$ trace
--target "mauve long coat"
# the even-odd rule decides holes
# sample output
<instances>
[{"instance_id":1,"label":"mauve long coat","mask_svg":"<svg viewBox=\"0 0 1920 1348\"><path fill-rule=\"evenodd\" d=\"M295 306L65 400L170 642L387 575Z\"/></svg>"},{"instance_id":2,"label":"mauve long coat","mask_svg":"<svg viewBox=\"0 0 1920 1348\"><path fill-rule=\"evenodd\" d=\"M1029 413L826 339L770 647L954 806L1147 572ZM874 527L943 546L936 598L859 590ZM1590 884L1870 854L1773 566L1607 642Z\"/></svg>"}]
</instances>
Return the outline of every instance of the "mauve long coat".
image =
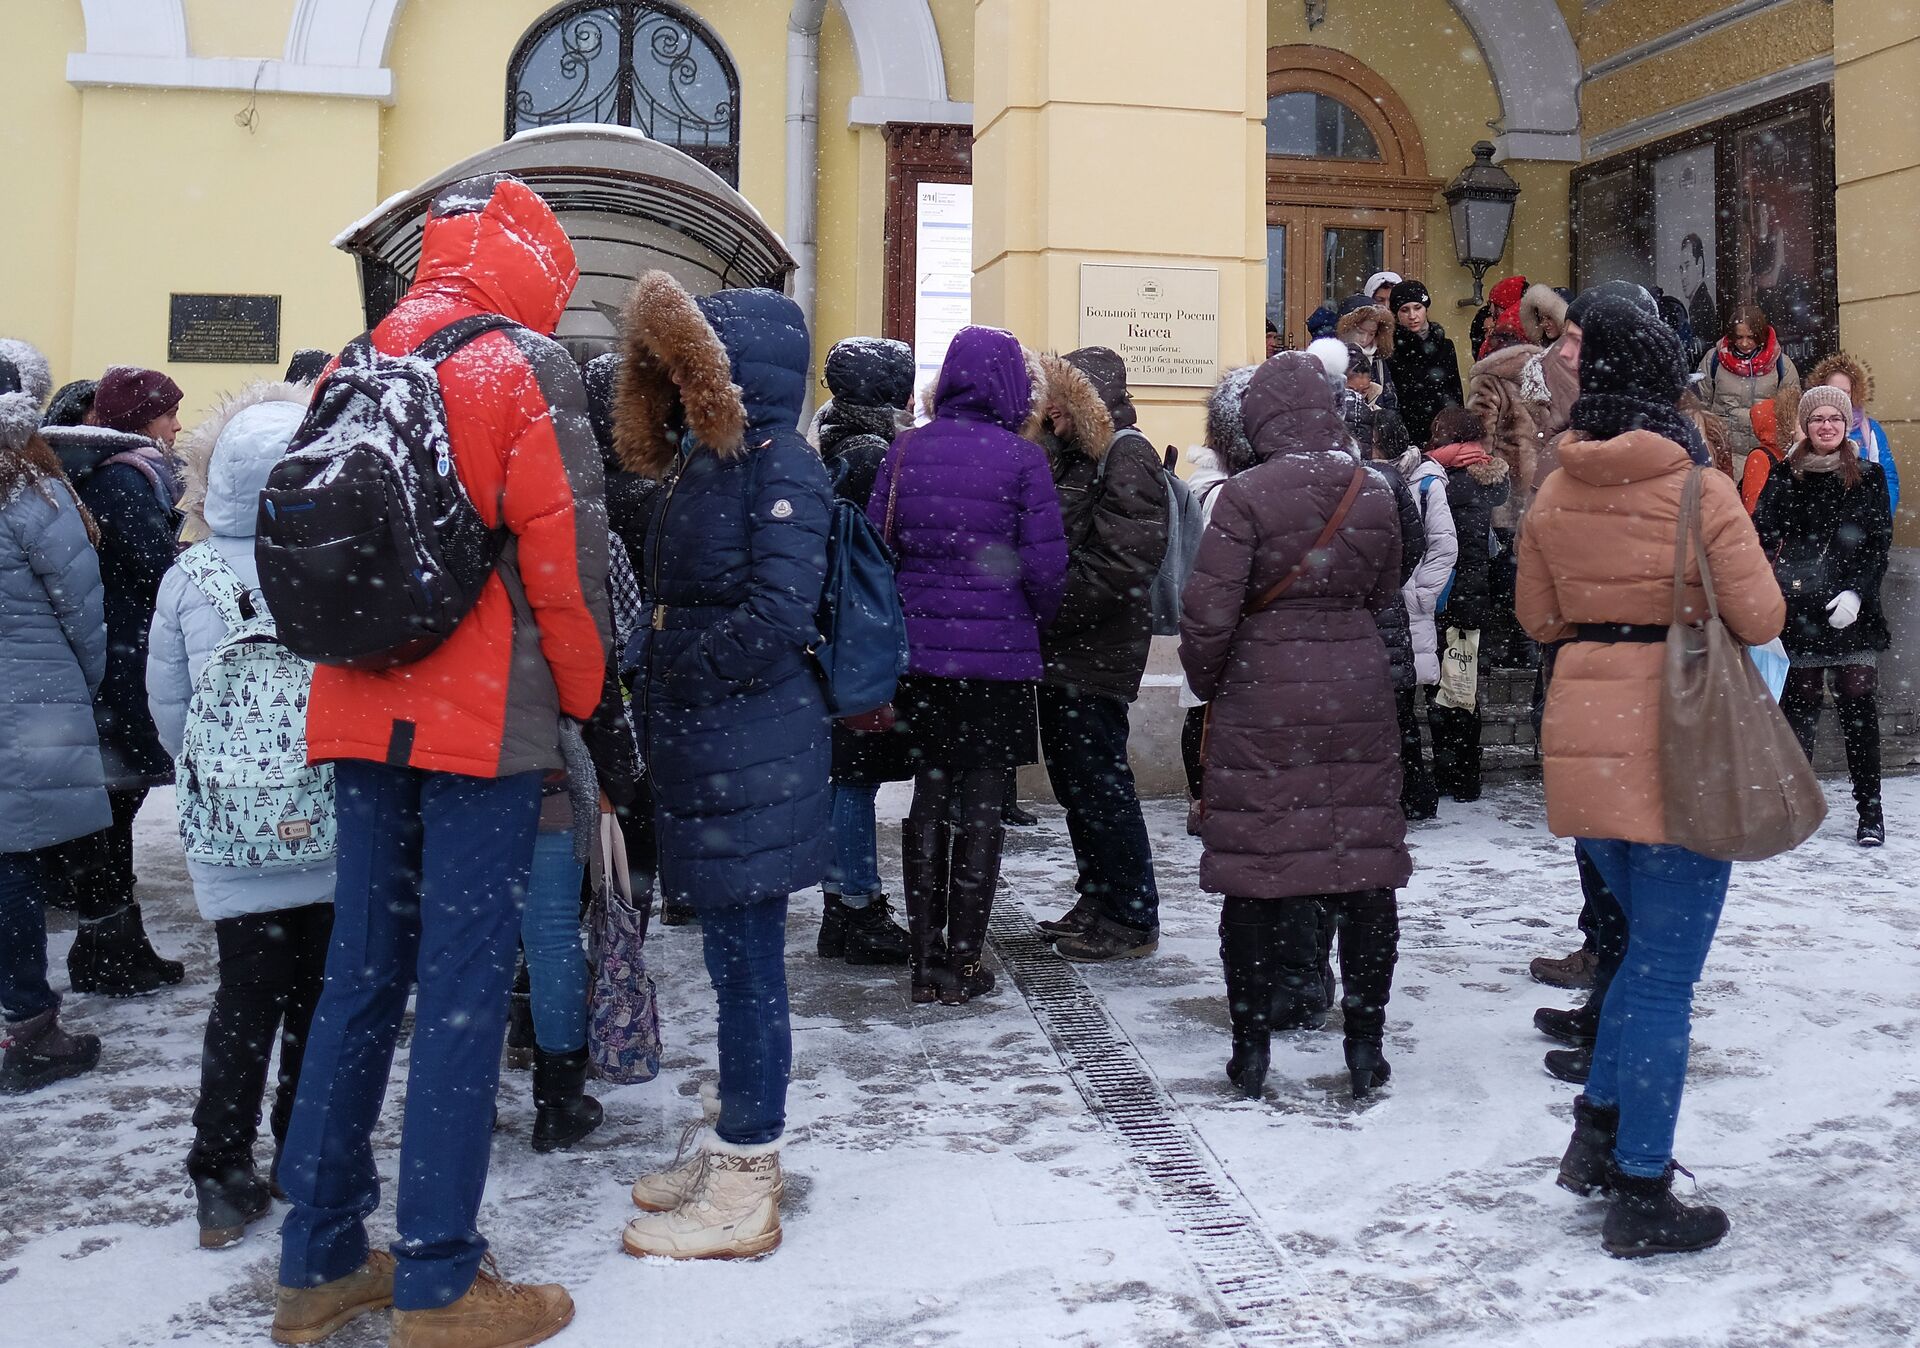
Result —
<instances>
[{"instance_id":1,"label":"mauve long coat","mask_svg":"<svg viewBox=\"0 0 1920 1348\"><path fill-rule=\"evenodd\" d=\"M1358 463L1341 449L1346 433L1317 360L1289 352L1264 363L1248 387L1244 416L1256 463L1221 487L1183 599L1181 662L1196 694L1212 703L1205 758L1202 887L1232 896L1276 899L1400 888L1412 874L1402 811L1398 729L1388 656L1373 615L1392 605L1400 586L1401 523L1392 491L1371 472L1342 529L1282 598L1258 614L1243 618L1243 608L1285 576L1310 549L1346 492Z\"/></svg>"}]
</instances>

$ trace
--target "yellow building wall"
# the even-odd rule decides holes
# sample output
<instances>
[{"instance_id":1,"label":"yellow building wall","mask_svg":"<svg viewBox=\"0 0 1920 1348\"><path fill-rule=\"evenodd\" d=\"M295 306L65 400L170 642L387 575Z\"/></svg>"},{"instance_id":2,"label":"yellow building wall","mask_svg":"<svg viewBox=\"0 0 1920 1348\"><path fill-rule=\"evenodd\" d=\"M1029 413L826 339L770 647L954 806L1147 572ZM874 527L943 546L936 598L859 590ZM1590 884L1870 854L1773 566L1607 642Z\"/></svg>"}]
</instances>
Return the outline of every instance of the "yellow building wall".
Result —
<instances>
[{"instance_id":1,"label":"yellow building wall","mask_svg":"<svg viewBox=\"0 0 1920 1348\"><path fill-rule=\"evenodd\" d=\"M329 246L336 229L376 205L377 107L368 102L261 95L252 132L234 124L245 94L89 88L82 97L76 249L81 260L72 289L75 324L67 371L91 376L116 362L165 368L186 392L183 420L245 380L279 373L295 347L345 345L362 327L356 272L348 257ZM282 295L281 361L273 366L166 364L169 295L201 291Z\"/></svg>"},{"instance_id":2,"label":"yellow building wall","mask_svg":"<svg viewBox=\"0 0 1920 1348\"><path fill-rule=\"evenodd\" d=\"M198 57L259 57L281 59L296 6L294 0L183 0L189 50Z\"/></svg>"},{"instance_id":3,"label":"yellow building wall","mask_svg":"<svg viewBox=\"0 0 1920 1348\"><path fill-rule=\"evenodd\" d=\"M859 79L850 32L837 6L829 6L821 42L818 207L818 264L813 358L817 372L833 343L851 335L878 335L883 321L884 218L886 161L884 137L877 128L848 126L847 111L851 99L859 93ZM825 399L825 389L816 386L815 401Z\"/></svg>"},{"instance_id":4,"label":"yellow building wall","mask_svg":"<svg viewBox=\"0 0 1920 1348\"><path fill-rule=\"evenodd\" d=\"M81 94L64 78L67 53L85 48L84 22L78 3L37 6L35 22L7 24L8 67L0 83L0 162L5 164L9 190L0 211L0 259L4 259L4 280L0 282L0 334L27 340L44 350L60 381L72 376L73 287L77 255Z\"/></svg>"}]
</instances>

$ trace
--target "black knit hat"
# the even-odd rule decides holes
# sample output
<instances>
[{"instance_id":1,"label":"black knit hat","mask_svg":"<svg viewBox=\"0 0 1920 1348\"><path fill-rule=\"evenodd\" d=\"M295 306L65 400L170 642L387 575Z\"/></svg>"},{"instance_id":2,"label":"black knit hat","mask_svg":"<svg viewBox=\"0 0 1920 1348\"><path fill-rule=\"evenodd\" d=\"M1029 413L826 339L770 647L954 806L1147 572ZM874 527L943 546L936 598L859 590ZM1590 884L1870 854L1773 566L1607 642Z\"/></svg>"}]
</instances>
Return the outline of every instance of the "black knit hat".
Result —
<instances>
[{"instance_id":1,"label":"black knit hat","mask_svg":"<svg viewBox=\"0 0 1920 1348\"><path fill-rule=\"evenodd\" d=\"M826 357L823 373L830 393L836 404L905 409L913 396L916 360L910 347L897 340L869 337L852 337L835 344Z\"/></svg>"},{"instance_id":2,"label":"black knit hat","mask_svg":"<svg viewBox=\"0 0 1920 1348\"><path fill-rule=\"evenodd\" d=\"M1411 303L1431 305L1431 296L1426 286L1420 280L1404 280L1393 286L1389 299L1389 306L1396 319L1402 306Z\"/></svg>"},{"instance_id":3,"label":"black knit hat","mask_svg":"<svg viewBox=\"0 0 1920 1348\"><path fill-rule=\"evenodd\" d=\"M1588 289L1569 302L1565 319L1585 329L1590 311L1596 305L1606 300L1626 301L1645 311L1650 316L1658 318L1658 306L1653 296L1646 288L1635 283L1615 280L1602 283Z\"/></svg>"},{"instance_id":4,"label":"black knit hat","mask_svg":"<svg viewBox=\"0 0 1920 1348\"><path fill-rule=\"evenodd\" d=\"M1647 429L1682 444L1697 462L1706 462L1707 449L1696 427L1675 406L1686 388L1686 362L1680 339L1652 310L1623 295L1607 295L1597 298L1585 308L1580 363L1580 396L1572 411L1571 426L1601 438L1613 438L1635 429Z\"/></svg>"}]
</instances>

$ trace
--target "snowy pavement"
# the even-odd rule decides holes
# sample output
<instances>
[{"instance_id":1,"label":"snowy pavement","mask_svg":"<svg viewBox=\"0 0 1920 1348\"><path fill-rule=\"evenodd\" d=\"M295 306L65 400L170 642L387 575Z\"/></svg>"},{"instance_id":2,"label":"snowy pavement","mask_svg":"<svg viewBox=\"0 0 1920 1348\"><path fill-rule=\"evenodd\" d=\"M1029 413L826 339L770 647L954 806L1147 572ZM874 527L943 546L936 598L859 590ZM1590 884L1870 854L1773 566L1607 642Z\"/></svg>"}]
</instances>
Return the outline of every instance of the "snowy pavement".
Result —
<instances>
[{"instance_id":1,"label":"snowy pavement","mask_svg":"<svg viewBox=\"0 0 1920 1348\"><path fill-rule=\"evenodd\" d=\"M797 899L790 939L796 1041L784 1247L755 1264L687 1266L625 1258L617 1247L629 1180L669 1156L712 1058L713 1025L695 928L657 929L652 950L669 1048L659 1081L601 1092L609 1122L574 1154L536 1158L525 1146L532 1110L524 1074L505 1077L483 1226L509 1274L566 1282L580 1311L563 1343L875 1348L1278 1344L1698 1348L1893 1348L1920 1335L1920 906L1915 905L1920 778L1888 787L1895 842L1877 854L1854 849L1843 794L1820 837L1789 859L1740 869L1698 1003L1695 1054L1677 1152L1735 1224L1725 1245L1703 1255L1624 1265L1598 1251L1600 1208L1552 1186L1573 1090L1543 1075L1530 1012L1558 996L1526 978L1529 957L1569 949L1579 896L1569 848L1546 834L1536 786L1507 787L1420 828L1388 1035L1395 1082L1365 1107L1347 1099L1337 1031L1285 1036L1263 1102L1241 1101L1225 1083L1226 1019L1216 948L1217 902L1196 887L1197 848L1172 802L1149 806L1164 903L1161 953L1149 962L1077 971L1118 1028L1117 1053L1145 1069L1179 1139L1245 1212L1284 1297L1253 1323L1233 1328L1219 1289L1114 1119L1095 1113L1027 1002L1012 988L962 1009L911 1006L903 972L824 965L811 954L817 902ZM106 1040L100 1072L0 1106L0 1342L38 1347L264 1343L277 1255L271 1219L230 1251L198 1251L183 1170L213 963L212 931L194 916L164 791L141 818L137 867L156 945L189 961L187 986L141 1002L70 999L70 1020ZM1049 917L1069 900L1071 856L1056 812L1011 837L1001 900ZM392 1091L378 1144L384 1176L393 1175L400 1090ZM371 1318L334 1341L355 1348L384 1343L385 1317ZM72 919L53 915L54 983L62 987ZM905 793L888 788L882 817L898 818ZM391 1237L391 1188L374 1237Z\"/></svg>"}]
</instances>

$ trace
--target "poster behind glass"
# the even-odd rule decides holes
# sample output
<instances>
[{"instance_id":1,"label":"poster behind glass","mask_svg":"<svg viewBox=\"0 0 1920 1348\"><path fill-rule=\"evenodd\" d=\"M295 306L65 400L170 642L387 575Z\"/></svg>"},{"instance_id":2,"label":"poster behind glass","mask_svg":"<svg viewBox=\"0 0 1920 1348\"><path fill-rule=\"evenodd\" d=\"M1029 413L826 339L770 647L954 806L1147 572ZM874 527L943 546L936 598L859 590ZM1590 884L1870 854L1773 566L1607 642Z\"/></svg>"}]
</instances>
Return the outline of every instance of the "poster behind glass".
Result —
<instances>
[{"instance_id":1,"label":"poster behind glass","mask_svg":"<svg viewBox=\"0 0 1920 1348\"><path fill-rule=\"evenodd\" d=\"M1579 239L1577 289L1583 291L1609 280L1624 280L1650 286L1653 280L1641 234L1634 172L1630 167L1584 179L1576 189L1576 227Z\"/></svg>"},{"instance_id":2,"label":"poster behind glass","mask_svg":"<svg viewBox=\"0 0 1920 1348\"><path fill-rule=\"evenodd\" d=\"M1734 137L1737 192L1734 204L1737 247L1735 289L1738 301L1757 303L1778 332L1782 345L1803 370L1818 356L1825 339L1823 258L1821 212L1831 213L1832 201L1820 202L1817 185L1825 176L1816 171L1817 121L1812 111L1802 111L1738 131Z\"/></svg>"},{"instance_id":3,"label":"poster behind glass","mask_svg":"<svg viewBox=\"0 0 1920 1348\"><path fill-rule=\"evenodd\" d=\"M1654 235L1654 270L1657 287L1686 306L1694 341L1690 357L1696 364L1720 334L1715 177L1715 148L1710 142L1663 158L1653 163Z\"/></svg>"}]
</instances>

